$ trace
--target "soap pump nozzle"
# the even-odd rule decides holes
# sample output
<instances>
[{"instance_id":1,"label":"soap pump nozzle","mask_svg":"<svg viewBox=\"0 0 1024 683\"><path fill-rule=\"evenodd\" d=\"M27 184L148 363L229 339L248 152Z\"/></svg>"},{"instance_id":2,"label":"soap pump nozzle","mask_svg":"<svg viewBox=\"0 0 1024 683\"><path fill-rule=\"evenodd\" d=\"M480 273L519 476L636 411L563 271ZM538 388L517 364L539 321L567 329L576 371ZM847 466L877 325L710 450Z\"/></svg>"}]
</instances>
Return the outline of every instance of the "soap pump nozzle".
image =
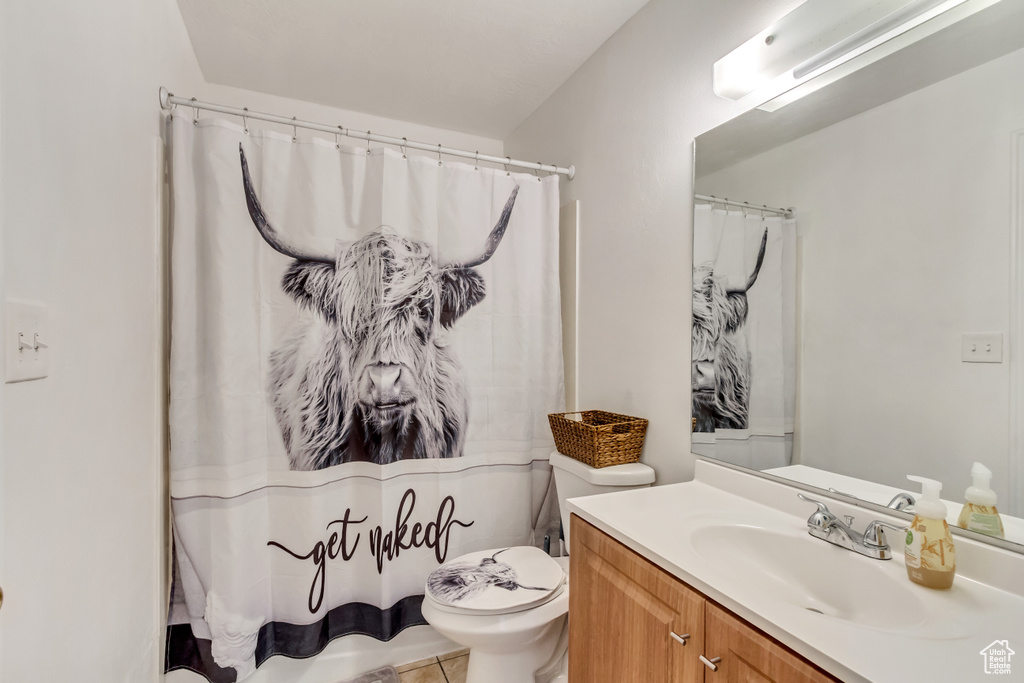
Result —
<instances>
[{"instance_id":1,"label":"soap pump nozzle","mask_svg":"<svg viewBox=\"0 0 1024 683\"><path fill-rule=\"evenodd\" d=\"M979 462L974 462L972 469L972 477L974 481L974 485L979 488L990 488L989 484L990 484L992 473L989 469Z\"/></svg>"},{"instance_id":2,"label":"soap pump nozzle","mask_svg":"<svg viewBox=\"0 0 1024 683\"><path fill-rule=\"evenodd\" d=\"M946 507L940 500L939 496L942 486L941 482L933 479L911 475L908 475L907 479L922 484L922 498L915 504L914 509L916 516L924 518L941 519L945 519L947 513Z\"/></svg>"},{"instance_id":3,"label":"soap pump nozzle","mask_svg":"<svg viewBox=\"0 0 1024 683\"><path fill-rule=\"evenodd\" d=\"M995 492L991 488L992 471L979 462L974 462L971 472L973 480L973 485L966 490L965 497L967 502L983 505L988 505L992 506L996 505L997 497Z\"/></svg>"}]
</instances>

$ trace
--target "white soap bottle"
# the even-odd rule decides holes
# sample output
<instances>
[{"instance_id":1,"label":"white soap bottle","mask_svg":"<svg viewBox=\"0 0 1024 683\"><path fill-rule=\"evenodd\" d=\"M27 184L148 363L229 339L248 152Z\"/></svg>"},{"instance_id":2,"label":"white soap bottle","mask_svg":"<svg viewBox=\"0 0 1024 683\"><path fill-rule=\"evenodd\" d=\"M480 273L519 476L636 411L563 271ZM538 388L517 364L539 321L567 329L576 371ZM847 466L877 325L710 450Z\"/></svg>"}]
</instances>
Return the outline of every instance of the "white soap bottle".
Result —
<instances>
[{"instance_id":1,"label":"white soap bottle","mask_svg":"<svg viewBox=\"0 0 1024 683\"><path fill-rule=\"evenodd\" d=\"M958 518L958 526L968 530L1004 539L1004 532L1003 525L996 506L997 496L990 486L992 472L981 463L975 462L972 469L973 485L967 488L965 495L965 503Z\"/></svg>"},{"instance_id":2,"label":"white soap bottle","mask_svg":"<svg viewBox=\"0 0 1024 683\"><path fill-rule=\"evenodd\" d=\"M922 496L914 506L915 515L907 532L904 556L908 576L911 581L930 588L947 589L951 587L955 574L955 550L952 537L946 520L946 507L939 498L942 484L936 480L908 475L909 480L921 483L923 488Z\"/></svg>"}]
</instances>

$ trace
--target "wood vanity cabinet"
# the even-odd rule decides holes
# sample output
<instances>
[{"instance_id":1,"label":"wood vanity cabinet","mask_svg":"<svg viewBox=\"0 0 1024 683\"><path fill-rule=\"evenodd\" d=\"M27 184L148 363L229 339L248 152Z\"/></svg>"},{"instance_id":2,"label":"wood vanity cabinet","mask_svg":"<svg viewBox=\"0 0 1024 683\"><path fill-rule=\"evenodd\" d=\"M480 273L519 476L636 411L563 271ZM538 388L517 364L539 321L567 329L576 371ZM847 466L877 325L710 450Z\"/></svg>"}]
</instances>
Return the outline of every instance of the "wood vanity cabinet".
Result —
<instances>
[{"instance_id":1,"label":"wood vanity cabinet","mask_svg":"<svg viewBox=\"0 0 1024 683\"><path fill-rule=\"evenodd\" d=\"M717 672L707 672L707 681L719 680L729 683L779 682L794 683L820 683L837 681L774 640L711 601L707 601L705 609L705 626L706 630L705 657L720 657Z\"/></svg>"},{"instance_id":2,"label":"wood vanity cabinet","mask_svg":"<svg viewBox=\"0 0 1024 683\"><path fill-rule=\"evenodd\" d=\"M740 683L824 683L838 680L830 676L644 558L573 514L571 528L569 651L569 683ZM714 671L700 660L702 655L709 660L719 657Z\"/></svg>"},{"instance_id":3,"label":"wood vanity cabinet","mask_svg":"<svg viewBox=\"0 0 1024 683\"><path fill-rule=\"evenodd\" d=\"M705 598L656 566L574 515L571 520L570 605L570 638L569 661L570 683L686 683L703 680L704 665L698 660L704 645L704 616Z\"/></svg>"}]
</instances>

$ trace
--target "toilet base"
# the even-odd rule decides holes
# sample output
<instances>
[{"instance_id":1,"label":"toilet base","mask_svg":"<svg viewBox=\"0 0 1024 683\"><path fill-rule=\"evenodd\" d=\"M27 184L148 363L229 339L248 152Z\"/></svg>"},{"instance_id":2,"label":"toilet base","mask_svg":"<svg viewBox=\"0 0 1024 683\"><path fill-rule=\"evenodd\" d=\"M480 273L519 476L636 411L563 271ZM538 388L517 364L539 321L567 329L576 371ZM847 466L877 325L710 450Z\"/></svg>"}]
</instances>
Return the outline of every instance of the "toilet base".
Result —
<instances>
[{"instance_id":1,"label":"toilet base","mask_svg":"<svg viewBox=\"0 0 1024 683\"><path fill-rule=\"evenodd\" d=\"M547 663L535 672L535 683L568 683L568 661L569 657L568 642L569 633L567 616L553 654Z\"/></svg>"},{"instance_id":2,"label":"toilet base","mask_svg":"<svg viewBox=\"0 0 1024 683\"><path fill-rule=\"evenodd\" d=\"M551 622L532 644L525 649L510 651L503 646L493 649L480 645L470 649L466 683L561 683L558 677L563 673L558 670L567 653L560 649L567 645L567 616L563 616Z\"/></svg>"}]
</instances>

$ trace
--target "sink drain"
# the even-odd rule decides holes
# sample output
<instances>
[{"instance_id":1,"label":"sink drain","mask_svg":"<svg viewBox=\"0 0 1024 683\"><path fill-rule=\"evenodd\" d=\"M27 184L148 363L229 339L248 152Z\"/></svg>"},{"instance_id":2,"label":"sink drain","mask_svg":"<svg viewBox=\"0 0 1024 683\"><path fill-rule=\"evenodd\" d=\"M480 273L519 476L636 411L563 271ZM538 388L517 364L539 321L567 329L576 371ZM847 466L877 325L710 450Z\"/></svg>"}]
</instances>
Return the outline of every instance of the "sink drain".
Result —
<instances>
[{"instance_id":1,"label":"sink drain","mask_svg":"<svg viewBox=\"0 0 1024 683\"><path fill-rule=\"evenodd\" d=\"M815 608L809 607L804 608L808 611L815 613L824 615L824 612Z\"/></svg>"}]
</instances>

